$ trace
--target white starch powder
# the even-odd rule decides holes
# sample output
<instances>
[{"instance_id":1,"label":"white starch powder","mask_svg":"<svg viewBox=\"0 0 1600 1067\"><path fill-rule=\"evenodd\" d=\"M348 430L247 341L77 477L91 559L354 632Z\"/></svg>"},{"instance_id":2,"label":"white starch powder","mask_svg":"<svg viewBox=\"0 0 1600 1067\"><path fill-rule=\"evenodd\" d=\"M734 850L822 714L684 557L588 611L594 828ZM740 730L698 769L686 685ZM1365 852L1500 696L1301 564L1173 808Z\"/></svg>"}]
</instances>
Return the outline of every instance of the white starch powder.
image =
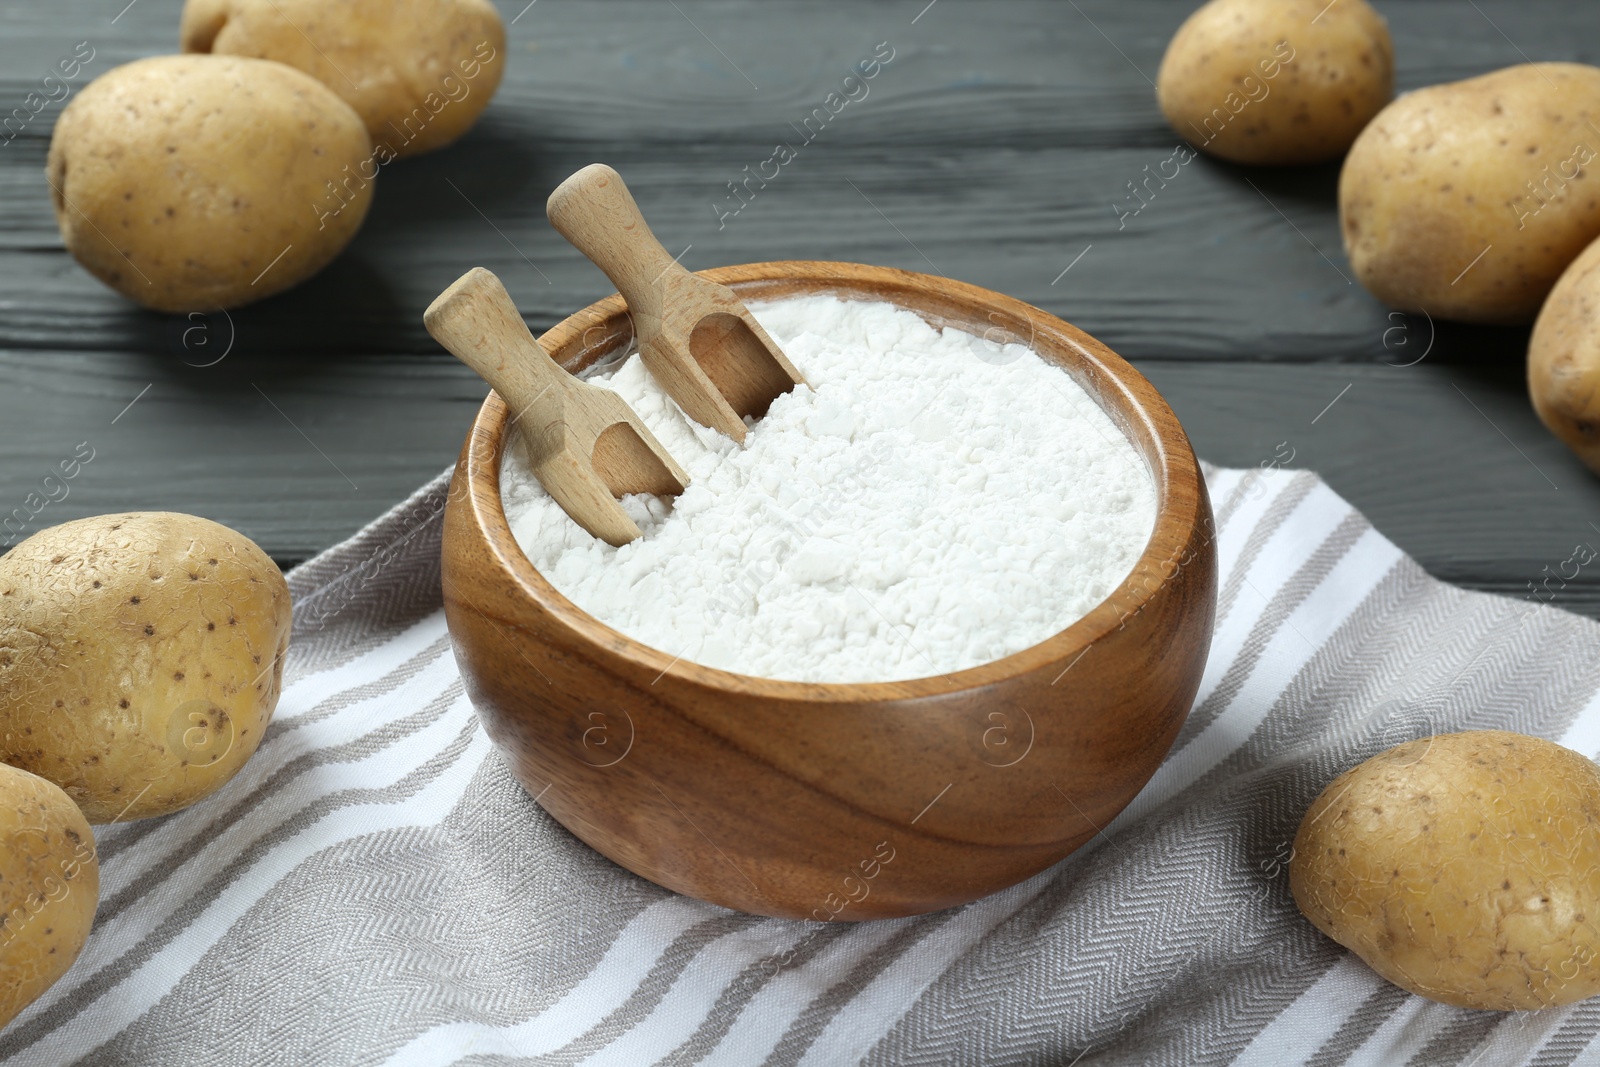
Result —
<instances>
[{"instance_id":1,"label":"white starch powder","mask_svg":"<svg viewBox=\"0 0 1600 1067\"><path fill-rule=\"evenodd\" d=\"M999 345L955 329L938 330L896 306L816 296L750 306L754 315L809 381L776 400L747 436L745 447L689 420L658 386L635 354L588 377L622 395L693 479L676 501L634 495L622 501L644 536L619 550L589 535L568 518L533 478L520 445L507 449L501 492L513 534L532 563L560 592L598 620L671 656L749 675L814 682L888 681L966 669L1019 651L1056 634L1107 597L1136 563L1154 527L1155 488L1143 460L1091 398L1065 373L1022 345Z\"/></svg>"}]
</instances>

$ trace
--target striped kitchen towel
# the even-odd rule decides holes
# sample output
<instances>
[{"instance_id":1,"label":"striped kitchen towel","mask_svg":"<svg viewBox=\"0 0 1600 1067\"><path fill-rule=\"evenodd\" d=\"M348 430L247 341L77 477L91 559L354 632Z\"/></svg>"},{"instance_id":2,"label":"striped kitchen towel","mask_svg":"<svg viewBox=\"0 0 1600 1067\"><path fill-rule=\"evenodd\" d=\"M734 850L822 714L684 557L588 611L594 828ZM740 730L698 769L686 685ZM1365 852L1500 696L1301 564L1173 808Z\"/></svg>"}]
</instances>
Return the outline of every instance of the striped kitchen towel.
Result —
<instances>
[{"instance_id":1,"label":"striped kitchen towel","mask_svg":"<svg viewBox=\"0 0 1600 1067\"><path fill-rule=\"evenodd\" d=\"M101 831L102 897L93 936L71 972L0 1035L0 1055L20 1064L384 1064L845 1065L1564 1064L1600 1058L1600 1002L1515 1016L1446 1008L1390 986L1300 918L1287 893L1285 863L1298 821L1315 795L1340 771L1404 739L1461 728L1504 728L1550 737L1592 756L1600 747L1600 625L1541 605L1461 591L1430 578L1311 472L1206 469L1220 526L1219 624L1196 706L1170 757L1134 804L1088 847L1027 882L956 910L903 920L831 925L748 916L672 894L603 860L544 814L515 782L464 698L440 607L438 553L445 480L437 480L373 526L291 574L297 625L282 700L265 744L231 785L188 812Z\"/></svg>"}]
</instances>

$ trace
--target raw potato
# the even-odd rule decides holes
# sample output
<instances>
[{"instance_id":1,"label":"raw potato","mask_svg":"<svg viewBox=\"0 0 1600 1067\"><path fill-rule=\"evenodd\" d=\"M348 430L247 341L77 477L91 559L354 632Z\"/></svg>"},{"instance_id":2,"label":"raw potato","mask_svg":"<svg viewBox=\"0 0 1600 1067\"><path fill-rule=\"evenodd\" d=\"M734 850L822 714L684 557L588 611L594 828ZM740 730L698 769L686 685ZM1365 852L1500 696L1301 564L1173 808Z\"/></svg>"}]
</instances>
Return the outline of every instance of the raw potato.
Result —
<instances>
[{"instance_id":1,"label":"raw potato","mask_svg":"<svg viewBox=\"0 0 1600 1067\"><path fill-rule=\"evenodd\" d=\"M1363 0L1345 0L1329 5L1326 0L1212 0L1191 15L1168 45L1157 79L1159 105L1176 132L1198 148L1228 161L1253 164L1307 164L1335 159L1344 153L1370 119L1390 101L1393 89L1393 48L1385 21Z\"/></svg>"},{"instance_id":2,"label":"raw potato","mask_svg":"<svg viewBox=\"0 0 1600 1067\"><path fill-rule=\"evenodd\" d=\"M1345 248L1357 277L1380 301L1400 310L1471 322L1518 324L1531 321L1562 272L1600 232L1600 190L1589 167L1600 148L1600 69L1571 62L1516 66L1469 80L1422 89L1399 98L1366 127L1347 157L1340 179L1339 198Z\"/></svg>"},{"instance_id":3,"label":"raw potato","mask_svg":"<svg viewBox=\"0 0 1600 1067\"><path fill-rule=\"evenodd\" d=\"M1455 1006L1491 1010L1523 1010L1567 1004L1600 993L1600 771L1586 757L1542 739L1501 731L1477 731L1429 737L1392 748L1336 778L1310 807L1296 837L1290 868L1290 888L1301 911L1324 933L1356 953L1384 978L1412 992Z\"/></svg>"},{"instance_id":4,"label":"raw potato","mask_svg":"<svg viewBox=\"0 0 1600 1067\"><path fill-rule=\"evenodd\" d=\"M99 516L47 529L21 542L0 559L0 761L35 772L65 789L92 822L125 821L176 811L212 793L234 775L257 748L278 698L290 624L290 597L280 570L253 541L215 522L187 515L155 512Z\"/></svg>"},{"instance_id":5,"label":"raw potato","mask_svg":"<svg viewBox=\"0 0 1600 1067\"><path fill-rule=\"evenodd\" d=\"M8 1023L70 969L90 933L99 898L99 871L93 835L82 813L66 794L44 779L12 767L0 766L0 881L0 1027Z\"/></svg>"},{"instance_id":6,"label":"raw potato","mask_svg":"<svg viewBox=\"0 0 1600 1067\"><path fill-rule=\"evenodd\" d=\"M1600 239L1590 245L1558 280L1537 320L1528 351L1529 392L1536 412L1547 427L1595 471L1600 472Z\"/></svg>"},{"instance_id":7,"label":"raw potato","mask_svg":"<svg viewBox=\"0 0 1600 1067\"><path fill-rule=\"evenodd\" d=\"M282 64L234 57L163 56L119 66L87 86L64 110L54 130L47 166L57 218L66 247L82 265L108 285L145 306L164 311L208 311L241 305L287 289L320 270L342 250L358 230L372 198L371 145L359 116L317 80Z\"/></svg>"},{"instance_id":8,"label":"raw potato","mask_svg":"<svg viewBox=\"0 0 1600 1067\"><path fill-rule=\"evenodd\" d=\"M379 162L430 151L452 142L472 126L498 88L504 68L505 32L498 13L489 0L347 0L336 5L325 0L188 0L183 11L180 36L183 51L252 56L284 62L317 78L348 102L362 117L380 154Z\"/></svg>"}]
</instances>

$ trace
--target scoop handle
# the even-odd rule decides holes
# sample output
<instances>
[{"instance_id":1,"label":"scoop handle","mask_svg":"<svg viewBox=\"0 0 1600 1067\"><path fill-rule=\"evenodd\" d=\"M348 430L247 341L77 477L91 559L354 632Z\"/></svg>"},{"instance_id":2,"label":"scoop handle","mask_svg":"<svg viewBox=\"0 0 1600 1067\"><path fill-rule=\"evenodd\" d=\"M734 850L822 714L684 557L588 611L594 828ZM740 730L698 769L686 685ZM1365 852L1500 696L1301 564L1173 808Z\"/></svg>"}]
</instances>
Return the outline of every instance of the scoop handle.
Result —
<instances>
[{"instance_id":1,"label":"scoop handle","mask_svg":"<svg viewBox=\"0 0 1600 1067\"><path fill-rule=\"evenodd\" d=\"M545 351L533 337L504 286L495 274L480 266L466 273L436 298L424 313L424 324L431 335L462 362L479 374L504 400L514 416L521 419L525 428L538 431L550 420L541 419L540 411L552 412L559 419L560 399L570 376Z\"/></svg>"},{"instance_id":2,"label":"scoop handle","mask_svg":"<svg viewBox=\"0 0 1600 1067\"><path fill-rule=\"evenodd\" d=\"M597 163L583 167L558 186L547 201L547 215L554 228L591 260L612 280L634 314L659 319L664 303L661 281L671 273L685 271L665 250L650 229L620 174L608 165Z\"/></svg>"}]
</instances>

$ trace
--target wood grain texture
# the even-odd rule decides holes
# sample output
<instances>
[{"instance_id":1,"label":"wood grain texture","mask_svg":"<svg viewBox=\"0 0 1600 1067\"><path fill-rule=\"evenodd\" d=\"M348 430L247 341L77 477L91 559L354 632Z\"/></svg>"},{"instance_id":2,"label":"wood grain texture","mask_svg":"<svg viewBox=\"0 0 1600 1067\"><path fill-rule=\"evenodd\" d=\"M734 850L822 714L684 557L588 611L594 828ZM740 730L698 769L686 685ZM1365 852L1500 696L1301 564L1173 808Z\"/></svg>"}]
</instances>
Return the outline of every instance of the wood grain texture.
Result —
<instances>
[{"instance_id":1,"label":"wood grain texture","mask_svg":"<svg viewBox=\"0 0 1600 1067\"><path fill-rule=\"evenodd\" d=\"M485 390L426 336L420 317L431 298L467 269L484 264L504 279L536 333L612 290L606 278L548 227L544 197L577 166L603 159L623 170L659 238L692 269L790 256L865 261L946 274L1027 300L1099 337L1148 373L1178 412L1202 457L1233 465L1261 463L1283 439L1432 573L1470 586L1522 594L1600 520L1600 482L1576 466L1534 420L1519 377L1527 333L1393 319L1348 279L1335 219L1336 168L1244 170L1199 158L1138 214L1118 222L1128 183L1173 151L1150 84L1167 40L1198 0L937 0L862 4L847 0L677 0L565 0L505 3L511 55L503 88L476 129L446 151L384 167L371 217L347 254L308 284L227 320L179 320L138 311L95 283L60 248L42 175L54 103L0 148L0 517L22 504L44 473L86 439L99 455L34 524L133 507L195 511L243 530L288 565L344 537L453 460ZM1600 62L1600 5L1516 0L1376 0L1392 27L1401 90L1467 77L1528 59ZM97 50L77 84L132 58L176 50L179 0L11 2L0 9L0 115L23 99L79 40ZM728 184L757 168L882 40L896 49L862 101L850 103L731 218ZM1554 602L1600 616L1600 581L1581 573ZM1553 491L1506 441L1508 437L1561 487ZM1354 388L1313 425L1310 420L1349 382ZM151 390L113 426L111 419L148 384Z\"/></svg>"},{"instance_id":2,"label":"wood grain texture","mask_svg":"<svg viewBox=\"0 0 1600 1067\"><path fill-rule=\"evenodd\" d=\"M486 402L464 446L446 511L442 576L447 618L468 694L520 781L564 826L614 861L669 888L744 911L794 918L859 920L917 914L970 901L1035 874L1087 841L1131 800L1160 764L1187 715L1209 650L1216 591L1215 531L1204 482L1182 428L1151 385L1109 349L1067 324L1010 298L928 275L838 263L776 262L709 272L747 300L828 292L908 306L933 323L1024 336L1096 398L1144 458L1156 482L1158 514L1151 540L1126 581L1084 618L1037 646L973 669L894 683L828 684L776 681L707 668L629 639L580 611L533 568L512 537L501 505L499 475L509 413L497 395ZM613 297L551 330L540 340L558 361L576 370L610 353L583 339L599 320L618 333L628 313Z\"/></svg>"},{"instance_id":3,"label":"wood grain texture","mask_svg":"<svg viewBox=\"0 0 1600 1067\"><path fill-rule=\"evenodd\" d=\"M476 375L451 359L400 357L378 361L333 361L287 353L234 357L210 368L187 367L174 354L26 352L0 352L0 468L5 476L0 499L0 548L16 542L19 531L3 522L44 486L40 482L83 442L95 453L92 460L19 532L20 536L71 518L122 510L171 510L203 515L247 534L281 563L297 561L352 533L447 467L487 389Z\"/></svg>"}]
</instances>

